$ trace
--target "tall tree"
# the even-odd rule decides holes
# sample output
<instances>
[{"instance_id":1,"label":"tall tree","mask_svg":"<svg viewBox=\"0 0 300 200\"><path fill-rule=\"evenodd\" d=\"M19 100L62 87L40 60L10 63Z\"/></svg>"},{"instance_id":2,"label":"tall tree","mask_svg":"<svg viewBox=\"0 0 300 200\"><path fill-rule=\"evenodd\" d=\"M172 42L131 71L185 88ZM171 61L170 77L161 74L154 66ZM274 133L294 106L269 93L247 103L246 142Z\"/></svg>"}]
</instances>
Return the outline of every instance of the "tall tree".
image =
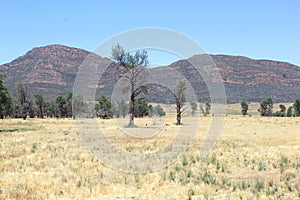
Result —
<instances>
[{"instance_id":1,"label":"tall tree","mask_svg":"<svg viewBox=\"0 0 300 200\"><path fill-rule=\"evenodd\" d=\"M97 103L96 108L97 116L99 116L100 118L107 119L111 118L113 117L112 106L112 102L105 97L106 96L101 96L98 101L98 105Z\"/></svg>"},{"instance_id":2,"label":"tall tree","mask_svg":"<svg viewBox=\"0 0 300 200\"><path fill-rule=\"evenodd\" d=\"M297 99L293 105L293 109L294 109L295 116L300 116L300 99Z\"/></svg>"},{"instance_id":3,"label":"tall tree","mask_svg":"<svg viewBox=\"0 0 300 200\"><path fill-rule=\"evenodd\" d=\"M241 102L241 111L243 116L246 116L248 113L248 107L249 107L247 103L245 102Z\"/></svg>"},{"instance_id":4,"label":"tall tree","mask_svg":"<svg viewBox=\"0 0 300 200\"><path fill-rule=\"evenodd\" d=\"M86 104L84 101L83 96L79 94L80 95L74 95L73 98L73 104L72 108L73 107L72 111L73 115L73 119L75 119L77 117L83 116L84 114L84 112Z\"/></svg>"},{"instance_id":5,"label":"tall tree","mask_svg":"<svg viewBox=\"0 0 300 200\"><path fill-rule=\"evenodd\" d=\"M258 110L261 114L261 116L272 116L273 114L273 100L270 98L269 98L265 100L260 104L260 108Z\"/></svg>"},{"instance_id":6,"label":"tall tree","mask_svg":"<svg viewBox=\"0 0 300 200\"><path fill-rule=\"evenodd\" d=\"M288 117L292 117L293 115L293 106L291 106L287 109L287 113L286 116Z\"/></svg>"},{"instance_id":7,"label":"tall tree","mask_svg":"<svg viewBox=\"0 0 300 200\"><path fill-rule=\"evenodd\" d=\"M31 115L35 113L33 111L31 99L29 94L28 94L26 86L22 83L21 82L17 84L18 99L21 109L21 117L25 120L29 114L31 118L32 117L34 117Z\"/></svg>"},{"instance_id":8,"label":"tall tree","mask_svg":"<svg viewBox=\"0 0 300 200\"><path fill-rule=\"evenodd\" d=\"M58 96L55 101L56 106L56 117L62 117L60 118L69 117L73 117L74 119L72 108L72 100L73 94L70 92L63 96Z\"/></svg>"},{"instance_id":9,"label":"tall tree","mask_svg":"<svg viewBox=\"0 0 300 200\"><path fill-rule=\"evenodd\" d=\"M46 102L47 112L47 117L57 117L57 106L55 101L49 101L51 102Z\"/></svg>"},{"instance_id":10,"label":"tall tree","mask_svg":"<svg viewBox=\"0 0 300 200\"><path fill-rule=\"evenodd\" d=\"M205 102L205 116L209 115L210 114L211 104L207 102L206 104Z\"/></svg>"},{"instance_id":11,"label":"tall tree","mask_svg":"<svg viewBox=\"0 0 300 200\"><path fill-rule=\"evenodd\" d=\"M65 97L63 96L59 96L56 98L56 102L55 100L57 110L56 113L56 117L62 118L67 117L67 102Z\"/></svg>"},{"instance_id":12,"label":"tall tree","mask_svg":"<svg viewBox=\"0 0 300 200\"><path fill-rule=\"evenodd\" d=\"M197 103L193 101L194 102L190 102L191 109L192 111L191 110L191 115L194 116L195 112L196 112L198 107L197 108Z\"/></svg>"},{"instance_id":13,"label":"tall tree","mask_svg":"<svg viewBox=\"0 0 300 200\"><path fill-rule=\"evenodd\" d=\"M128 106L124 99L120 99L122 100L117 100L114 105L115 105L115 110L114 114L117 118L121 117L125 118L126 114L127 116L128 110Z\"/></svg>"},{"instance_id":14,"label":"tall tree","mask_svg":"<svg viewBox=\"0 0 300 200\"><path fill-rule=\"evenodd\" d=\"M149 106L146 101L142 98L138 98L135 102L135 112L134 116L137 117L141 117L148 116L149 114Z\"/></svg>"},{"instance_id":15,"label":"tall tree","mask_svg":"<svg viewBox=\"0 0 300 200\"><path fill-rule=\"evenodd\" d=\"M285 105L281 104L279 106L280 110L277 114L277 116L283 117L286 116L286 109Z\"/></svg>"},{"instance_id":16,"label":"tall tree","mask_svg":"<svg viewBox=\"0 0 300 200\"><path fill-rule=\"evenodd\" d=\"M280 111L280 112L285 113L286 112L286 108L285 105L281 104L279 105Z\"/></svg>"},{"instance_id":17,"label":"tall tree","mask_svg":"<svg viewBox=\"0 0 300 200\"><path fill-rule=\"evenodd\" d=\"M153 117L154 115L154 109L153 105L149 104L149 117Z\"/></svg>"},{"instance_id":18,"label":"tall tree","mask_svg":"<svg viewBox=\"0 0 300 200\"><path fill-rule=\"evenodd\" d=\"M65 96L66 104L66 117L71 117L73 116L72 107L72 102L73 94L72 92L68 92Z\"/></svg>"},{"instance_id":19,"label":"tall tree","mask_svg":"<svg viewBox=\"0 0 300 200\"><path fill-rule=\"evenodd\" d=\"M206 103L203 105L204 104L200 104L200 109L204 116L206 116L210 114L210 111L211 107L210 103Z\"/></svg>"},{"instance_id":20,"label":"tall tree","mask_svg":"<svg viewBox=\"0 0 300 200\"><path fill-rule=\"evenodd\" d=\"M199 107L204 116L206 116L206 112L204 107L203 104L199 104L201 105Z\"/></svg>"},{"instance_id":21,"label":"tall tree","mask_svg":"<svg viewBox=\"0 0 300 200\"><path fill-rule=\"evenodd\" d=\"M134 125L135 102L138 95L147 91L145 85L144 85L146 77L145 68L145 67L148 63L148 56L147 51L143 50L141 51L137 51L133 54L124 50L124 48L118 44L116 46L112 48L112 59L119 64L125 69L123 76L128 82L128 88L130 92L130 99L129 108L130 118L128 126L129 127L135 126Z\"/></svg>"},{"instance_id":22,"label":"tall tree","mask_svg":"<svg viewBox=\"0 0 300 200\"><path fill-rule=\"evenodd\" d=\"M22 118L22 108L20 103L18 99L14 99L12 102L12 117L17 118Z\"/></svg>"},{"instance_id":23,"label":"tall tree","mask_svg":"<svg viewBox=\"0 0 300 200\"><path fill-rule=\"evenodd\" d=\"M46 105L46 101L45 101L43 96L40 94L36 94L34 95L35 101L35 103L37 107L38 113L38 117L40 118L44 118L44 113L45 115L47 107Z\"/></svg>"},{"instance_id":24,"label":"tall tree","mask_svg":"<svg viewBox=\"0 0 300 200\"><path fill-rule=\"evenodd\" d=\"M181 120L184 109L183 107L185 102L186 102L185 92L186 88L185 81L181 81L183 80L179 81L173 93L175 99L176 105L176 114L177 112L176 119L176 125L181 125Z\"/></svg>"},{"instance_id":25,"label":"tall tree","mask_svg":"<svg viewBox=\"0 0 300 200\"><path fill-rule=\"evenodd\" d=\"M160 117L163 116L167 115L166 114L166 113L161 106L161 104L160 106L159 104L155 106L154 109L154 114Z\"/></svg>"},{"instance_id":26,"label":"tall tree","mask_svg":"<svg viewBox=\"0 0 300 200\"><path fill-rule=\"evenodd\" d=\"M0 73L0 118L2 119L8 115L9 115L10 110L12 106L12 99L8 90L3 84L2 80L2 76Z\"/></svg>"}]
</instances>

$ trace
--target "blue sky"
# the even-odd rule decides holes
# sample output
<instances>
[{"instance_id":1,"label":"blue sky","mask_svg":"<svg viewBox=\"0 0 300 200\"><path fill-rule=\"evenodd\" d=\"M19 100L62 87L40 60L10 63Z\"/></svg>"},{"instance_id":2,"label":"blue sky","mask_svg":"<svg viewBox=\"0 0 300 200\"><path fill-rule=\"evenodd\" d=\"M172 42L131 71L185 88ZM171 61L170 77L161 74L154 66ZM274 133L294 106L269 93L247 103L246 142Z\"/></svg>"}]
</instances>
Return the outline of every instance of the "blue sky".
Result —
<instances>
[{"instance_id":1,"label":"blue sky","mask_svg":"<svg viewBox=\"0 0 300 200\"><path fill-rule=\"evenodd\" d=\"M300 66L300 1L295 0L235 1L187 1L144 1L140 0L114 1L57 1L53 0L37 1L2 0L0 4L0 64L6 63L25 53L34 47L43 46L51 44L61 44L91 50L110 37L123 31L143 27L156 27L172 29L182 33L193 39L201 45L207 53L218 54L240 55L258 59L269 59L289 62ZM177 58L170 56L161 56L156 52L150 56L150 62L155 63L167 64Z\"/></svg>"}]
</instances>

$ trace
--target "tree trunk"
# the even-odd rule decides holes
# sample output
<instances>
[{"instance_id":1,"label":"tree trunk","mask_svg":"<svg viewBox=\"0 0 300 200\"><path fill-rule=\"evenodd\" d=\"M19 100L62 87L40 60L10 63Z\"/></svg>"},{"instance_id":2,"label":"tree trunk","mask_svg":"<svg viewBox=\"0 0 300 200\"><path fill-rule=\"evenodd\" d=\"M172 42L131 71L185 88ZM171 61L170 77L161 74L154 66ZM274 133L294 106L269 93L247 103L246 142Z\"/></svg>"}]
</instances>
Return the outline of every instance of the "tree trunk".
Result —
<instances>
[{"instance_id":1,"label":"tree trunk","mask_svg":"<svg viewBox=\"0 0 300 200\"><path fill-rule=\"evenodd\" d=\"M39 107L40 111L40 118L44 118L43 112L43 108L40 104L40 109Z\"/></svg>"},{"instance_id":2,"label":"tree trunk","mask_svg":"<svg viewBox=\"0 0 300 200\"><path fill-rule=\"evenodd\" d=\"M134 125L134 105L135 101L134 94L131 95L130 110L130 118L129 122L128 127L133 127Z\"/></svg>"},{"instance_id":3,"label":"tree trunk","mask_svg":"<svg viewBox=\"0 0 300 200\"><path fill-rule=\"evenodd\" d=\"M128 125L129 127L133 127L134 125L134 114L132 113L131 112L130 117L129 124Z\"/></svg>"},{"instance_id":4,"label":"tree trunk","mask_svg":"<svg viewBox=\"0 0 300 200\"><path fill-rule=\"evenodd\" d=\"M177 121L176 125L181 125L181 108L178 104L177 109Z\"/></svg>"},{"instance_id":5,"label":"tree trunk","mask_svg":"<svg viewBox=\"0 0 300 200\"><path fill-rule=\"evenodd\" d=\"M176 125L181 125L181 116L179 115L177 115L177 121Z\"/></svg>"}]
</instances>

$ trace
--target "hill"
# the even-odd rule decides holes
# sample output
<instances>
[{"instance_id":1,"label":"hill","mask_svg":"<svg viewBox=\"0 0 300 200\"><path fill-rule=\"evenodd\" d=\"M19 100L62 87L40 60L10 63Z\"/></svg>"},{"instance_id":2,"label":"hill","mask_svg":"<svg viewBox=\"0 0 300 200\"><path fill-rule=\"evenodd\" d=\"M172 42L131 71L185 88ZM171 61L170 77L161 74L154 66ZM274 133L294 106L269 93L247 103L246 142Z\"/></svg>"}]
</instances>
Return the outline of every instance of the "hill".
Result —
<instances>
[{"instance_id":1,"label":"hill","mask_svg":"<svg viewBox=\"0 0 300 200\"><path fill-rule=\"evenodd\" d=\"M60 45L51 45L49 46L41 47L32 49L24 55L19 57L11 62L0 66L0 73L4 75L4 84L6 84L13 95L15 94L15 89L18 82L22 82L27 85L28 90L32 95L37 93L45 95L49 100L59 95L62 95L70 91L73 85L79 65L80 65L89 52L81 49L67 47Z\"/></svg>"},{"instance_id":2,"label":"hill","mask_svg":"<svg viewBox=\"0 0 300 200\"><path fill-rule=\"evenodd\" d=\"M277 102L291 102L300 97L300 67L288 63L268 60L256 60L245 57L238 56L218 55L210 55L216 66L219 70L225 86L228 102L233 103L243 101L259 102L266 98L271 97ZM21 81L27 85L28 89L31 94L41 93L48 99L53 99L59 95L63 95L72 90L73 84L80 65L89 54L90 52L81 49L69 47L61 45L51 45L47 46L35 48L24 55L19 57L11 62L0 66L0 74L4 75L4 82L8 87L11 92L14 96L16 84ZM189 60L180 60L164 67L169 67L180 72L183 76L187 78L195 90L200 101L209 101L209 96L206 85L201 76L191 66ZM103 75L97 95L111 93L112 89L119 79L121 72L121 68L114 64L111 64ZM153 98L148 100L160 102L165 102L166 97L173 98L169 89L156 85L151 85L149 92ZM150 69L159 72L163 67ZM98 56L97 59L105 59ZM195 58L202 55L196 55Z\"/></svg>"}]
</instances>

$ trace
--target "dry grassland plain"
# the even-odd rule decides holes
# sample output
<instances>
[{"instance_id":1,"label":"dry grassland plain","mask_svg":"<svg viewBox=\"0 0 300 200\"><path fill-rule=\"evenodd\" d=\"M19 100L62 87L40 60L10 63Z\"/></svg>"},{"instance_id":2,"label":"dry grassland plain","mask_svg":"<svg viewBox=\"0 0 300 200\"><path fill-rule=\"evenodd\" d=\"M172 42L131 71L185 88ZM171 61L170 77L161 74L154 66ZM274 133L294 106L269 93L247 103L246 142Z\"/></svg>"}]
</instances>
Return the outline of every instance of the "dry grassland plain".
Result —
<instances>
[{"instance_id":1,"label":"dry grassland plain","mask_svg":"<svg viewBox=\"0 0 300 200\"><path fill-rule=\"evenodd\" d=\"M151 173L139 174L127 173L112 169L101 163L84 145L80 139L73 119L29 119L25 121L18 119L10 119L0 120L0 199L292 199L300 199L300 118L285 118L271 117L227 115L223 126L222 133L215 146L206 157L199 157L199 150L204 139L212 117L200 117L195 140L185 153L179 157L177 161L166 167ZM160 133L152 138L147 142L142 142L127 135L121 136L117 134L120 129L113 119L105 120L98 119L99 126L106 130L113 142L115 137L121 147L128 152L140 152L155 151L161 146L169 142L176 133L175 118L167 115L166 119L155 119L169 124L162 128ZM150 118L136 119L136 124L142 127L149 122ZM187 123L192 117L188 116L183 119L183 123Z\"/></svg>"}]
</instances>

